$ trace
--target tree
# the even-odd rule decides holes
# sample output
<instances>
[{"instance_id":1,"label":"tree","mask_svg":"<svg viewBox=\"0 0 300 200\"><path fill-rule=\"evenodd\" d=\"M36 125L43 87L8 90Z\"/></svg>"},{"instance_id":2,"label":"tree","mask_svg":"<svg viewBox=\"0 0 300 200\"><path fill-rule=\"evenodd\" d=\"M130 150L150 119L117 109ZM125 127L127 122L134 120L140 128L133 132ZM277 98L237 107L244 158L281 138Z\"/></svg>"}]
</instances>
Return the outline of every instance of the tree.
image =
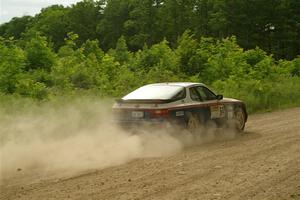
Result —
<instances>
[{"instance_id":1,"label":"tree","mask_svg":"<svg viewBox=\"0 0 300 200\"><path fill-rule=\"evenodd\" d=\"M276 59L283 58L294 58L299 52L299 39L298 41L300 29L298 25L300 21L300 13L299 15L300 3L296 0L267 0L263 1L257 0L249 0L241 1L227 0L224 8L228 22L229 33L237 36L239 44L246 49L254 48L258 46L266 51L270 54L274 54Z\"/></svg>"},{"instance_id":2,"label":"tree","mask_svg":"<svg viewBox=\"0 0 300 200\"><path fill-rule=\"evenodd\" d=\"M20 48L15 45L13 41L9 40L6 40L0 37L0 88L0 92L12 94L10 93L14 93L16 89L16 85L18 81L18 77L23 73L25 68L27 64L26 53Z\"/></svg>"},{"instance_id":3,"label":"tree","mask_svg":"<svg viewBox=\"0 0 300 200\"><path fill-rule=\"evenodd\" d=\"M50 39L53 42L55 50L56 50L64 44L64 39L67 35L68 31L67 26L66 15L69 11L69 9L59 5L54 5L49 7L42 9L41 13L35 16L33 20L32 19L32 24L30 28L27 32L26 30L25 36L26 38L30 38L35 36L36 32L38 32Z\"/></svg>"},{"instance_id":4,"label":"tree","mask_svg":"<svg viewBox=\"0 0 300 200\"><path fill-rule=\"evenodd\" d=\"M159 0L147 0L143 1L137 0L133 0L129 2L131 8L129 15L129 19L124 23L124 27L125 35L131 50L135 51L142 48L144 44L150 45L162 41L164 35L160 34L163 30L161 26L161 20L159 17L159 11L163 5L163 1Z\"/></svg>"},{"instance_id":5,"label":"tree","mask_svg":"<svg viewBox=\"0 0 300 200\"><path fill-rule=\"evenodd\" d=\"M86 40L93 40L97 38L98 38L97 31L96 32L97 26L97 25L100 21L102 18L103 12L103 8L100 3L93 0L84 0L77 3L70 8L66 15L67 27L68 31L71 31L79 36L78 43L79 45L83 44Z\"/></svg>"},{"instance_id":6,"label":"tree","mask_svg":"<svg viewBox=\"0 0 300 200\"><path fill-rule=\"evenodd\" d=\"M179 38L178 42L178 46L176 50L176 52L180 60L180 67L181 71L188 75L194 75L200 73L201 69L200 65L199 67L200 62L194 62L197 60L196 57L198 46L198 41L194 39L195 35L191 33L192 32L188 30L183 33L183 35Z\"/></svg>"},{"instance_id":7,"label":"tree","mask_svg":"<svg viewBox=\"0 0 300 200\"><path fill-rule=\"evenodd\" d=\"M103 17L97 26L97 32L100 34L98 35L102 38L99 38L102 44L102 49L107 50L114 47L117 41L124 33L123 25L125 21L127 21L129 17L130 8L129 5L129 1L121 0L108 0L103 13Z\"/></svg>"},{"instance_id":8,"label":"tree","mask_svg":"<svg viewBox=\"0 0 300 200\"><path fill-rule=\"evenodd\" d=\"M160 10L160 23L162 23L163 31L166 38L171 44L171 45L176 43L177 39L181 36L186 29L190 29L193 25L191 24L194 7L195 3L194 5L195 0L165 0L162 5L162 7Z\"/></svg>"},{"instance_id":9,"label":"tree","mask_svg":"<svg viewBox=\"0 0 300 200\"><path fill-rule=\"evenodd\" d=\"M125 38L123 36L121 37L120 37L116 45L116 48L110 50L110 54L117 60L115 61L121 62L119 63L124 64L130 61L131 55L129 51L128 50Z\"/></svg>"},{"instance_id":10,"label":"tree","mask_svg":"<svg viewBox=\"0 0 300 200\"><path fill-rule=\"evenodd\" d=\"M147 72L151 70L153 68L155 68L163 70L168 70L178 74L179 70L179 61L177 56L174 51L170 48L167 40L163 40L163 41L155 45L151 46L150 50L146 45L143 50L144 51L140 51L135 54L135 61L132 65L132 66L135 70L140 69L144 70Z\"/></svg>"},{"instance_id":11,"label":"tree","mask_svg":"<svg viewBox=\"0 0 300 200\"><path fill-rule=\"evenodd\" d=\"M23 33L24 33L29 26L33 18L34 17L28 16L25 16L21 17L15 17L10 21L0 26L0 35L6 37L13 37L16 39L20 39L22 34Z\"/></svg>"},{"instance_id":12,"label":"tree","mask_svg":"<svg viewBox=\"0 0 300 200\"><path fill-rule=\"evenodd\" d=\"M47 38L38 34L36 36L26 43L25 52L26 50L27 56L28 62L29 62L26 68L28 70L43 69L47 71L51 71L51 67L55 64L55 58L56 56L52 50L48 45Z\"/></svg>"},{"instance_id":13,"label":"tree","mask_svg":"<svg viewBox=\"0 0 300 200\"><path fill-rule=\"evenodd\" d=\"M99 60L103 58L104 54L103 50L100 47L99 41L97 40L87 40L82 46L81 48L83 49L83 54L88 57L89 56L95 56L98 60L99 58Z\"/></svg>"}]
</instances>

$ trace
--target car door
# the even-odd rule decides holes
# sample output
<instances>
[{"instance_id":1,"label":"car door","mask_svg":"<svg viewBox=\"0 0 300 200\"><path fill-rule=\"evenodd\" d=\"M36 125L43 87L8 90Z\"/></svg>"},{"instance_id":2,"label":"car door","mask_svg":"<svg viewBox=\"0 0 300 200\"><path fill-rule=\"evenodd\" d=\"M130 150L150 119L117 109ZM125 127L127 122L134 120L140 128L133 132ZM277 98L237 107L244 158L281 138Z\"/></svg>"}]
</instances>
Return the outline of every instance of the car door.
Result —
<instances>
[{"instance_id":1,"label":"car door","mask_svg":"<svg viewBox=\"0 0 300 200\"><path fill-rule=\"evenodd\" d=\"M214 93L204 86L198 86L190 88L190 95L192 100L195 101L201 102L199 105L200 111L204 114L206 119L217 119L225 117L225 109L223 104L218 100L217 101L217 97Z\"/></svg>"}]
</instances>

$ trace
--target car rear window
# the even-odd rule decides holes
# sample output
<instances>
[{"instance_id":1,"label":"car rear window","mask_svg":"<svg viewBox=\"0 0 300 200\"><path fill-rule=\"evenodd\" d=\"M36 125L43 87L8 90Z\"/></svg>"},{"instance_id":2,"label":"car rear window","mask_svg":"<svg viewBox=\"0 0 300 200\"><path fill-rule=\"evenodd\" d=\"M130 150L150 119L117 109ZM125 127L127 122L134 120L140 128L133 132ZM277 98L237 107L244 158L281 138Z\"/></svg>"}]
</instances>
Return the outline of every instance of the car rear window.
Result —
<instances>
[{"instance_id":1,"label":"car rear window","mask_svg":"<svg viewBox=\"0 0 300 200\"><path fill-rule=\"evenodd\" d=\"M185 88L181 86L161 85L149 85L138 88L137 90L136 90L130 93L122 98L124 100L152 100L150 99L160 100L179 99L184 97L185 95Z\"/></svg>"}]
</instances>

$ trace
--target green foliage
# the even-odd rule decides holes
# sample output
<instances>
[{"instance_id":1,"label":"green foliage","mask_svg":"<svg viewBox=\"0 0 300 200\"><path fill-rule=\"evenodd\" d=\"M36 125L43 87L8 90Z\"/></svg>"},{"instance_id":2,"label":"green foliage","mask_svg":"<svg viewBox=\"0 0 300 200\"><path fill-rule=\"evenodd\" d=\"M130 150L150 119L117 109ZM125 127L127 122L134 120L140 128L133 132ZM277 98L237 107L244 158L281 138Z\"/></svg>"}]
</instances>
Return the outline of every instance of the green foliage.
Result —
<instances>
[{"instance_id":1,"label":"green foliage","mask_svg":"<svg viewBox=\"0 0 300 200\"><path fill-rule=\"evenodd\" d=\"M128 62L130 60L131 56L130 51L129 53L125 38L123 37L124 36L120 37L116 45L116 47L115 49L111 49L109 53L113 56L114 56L116 60L122 64Z\"/></svg>"},{"instance_id":2,"label":"green foliage","mask_svg":"<svg viewBox=\"0 0 300 200\"><path fill-rule=\"evenodd\" d=\"M25 50L27 54L27 58L29 63L27 67L27 70L41 69L46 69L44 70L50 71L52 66L55 64L55 55L52 50L49 46L47 41L46 38L38 35L36 35L36 36L26 43L26 45Z\"/></svg>"},{"instance_id":3,"label":"green foliage","mask_svg":"<svg viewBox=\"0 0 300 200\"><path fill-rule=\"evenodd\" d=\"M288 78L286 77L282 77L272 81L262 80L258 80L250 78L244 78L233 77L224 81L218 81L214 82L213 87L224 94L225 96L229 96L244 100L247 105L248 112L253 113L251 112L263 111L294 106L300 106L300 81L299 77Z\"/></svg>"},{"instance_id":4,"label":"green foliage","mask_svg":"<svg viewBox=\"0 0 300 200\"><path fill-rule=\"evenodd\" d=\"M221 41L217 41L214 45L209 47L210 54L207 58L207 61L204 66L203 74L199 74L206 82L211 83L215 80L221 79L222 80L229 78L229 76L233 74L240 73L240 72L236 70L242 70L245 64L241 58L243 55L243 50L237 45L234 37L228 39L224 39ZM199 54L202 55L204 54L202 52L203 50L207 56L207 50L202 48Z\"/></svg>"},{"instance_id":5,"label":"green foliage","mask_svg":"<svg viewBox=\"0 0 300 200\"><path fill-rule=\"evenodd\" d=\"M300 57L299 57L295 59L294 58L293 63L294 67L292 68L292 72L291 72L293 76L297 76L300 77Z\"/></svg>"},{"instance_id":6,"label":"green foliage","mask_svg":"<svg viewBox=\"0 0 300 200\"><path fill-rule=\"evenodd\" d=\"M242 0L238 1L234 0L145 0L82 0L68 7L60 5L53 5L43 9L40 13L33 17L26 16L18 18L13 18L10 22L0 25L0 36L5 37L24 38L29 37L34 33L39 32L53 42L55 52L64 45L64 39L69 32L73 32L79 36L77 43L78 47L88 40L100 40L101 48L105 51L114 48L122 35L126 39L129 51L134 52L142 49L146 45L151 46L165 40L169 41L171 47L177 47L178 39L187 29L198 38L205 37L212 37L219 40L236 35L238 45L247 50L258 47L268 53L273 55L276 60L284 59L293 60L300 52L300 11L300 0Z\"/></svg>"},{"instance_id":7,"label":"green foliage","mask_svg":"<svg viewBox=\"0 0 300 200\"><path fill-rule=\"evenodd\" d=\"M84 0L72 6L72 8L67 12L65 12L65 16L66 20L67 30L73 32L79 36L79 44L83 44L86 40L91 39L93 40L97 38L97 31L96 33L97 25L98 21L102 18L102 11L101 13L102 8L100 7L96 1L90 0Z\"/></svg>"},{"instance_id":8,"label":"green foliage","mask_svg":"<svg viewBox=\"0 0 300 200\"><path fill-rule=\"evenodd\" d=\"M16 85L16 93L22 95L22 96L26 96L37 99L41 100L49 98L48 97L48 90L45 84L40 82L38 82L33 79L29 76L25 74L24 76L19 77L19 80Z\"/></svg>"},{"instance_id":9,"label":"green foliage","mask_svg":"<svg viewBox=\"0 0 300 200\"><path fill-rule=\"evenodd\" d=\"M4 40L4 39L0 37L0 88L0 92L7 94L16 92L16 84L18 81L18 77L20 73L21 75L27 65L27 60L25 51L20 48L21 47L16 46L12 40Z\"/></svg>"},{"instance_id":10,"label":"green foliage","mask_svg":"<svg viewBox=\"0 0 300 200\"><path fill-rule=\"evenodd\" d=\"M176 50L177 55L180 59L180 63L181 71L189 75L196 74L201 72L201 66L198 65L202 63L198 61L196 57L198 46L198 42L194 38L194 34L192 34L190 30L188 30L183 33L183 35L179 38L178 42L178 46Z\"/></svg>"},{"instance_id":11,"label":"green foliage","mask_svg":"<svg viewBox=\"0 0 300 200\"><path fill-rule=\"evenodd\" d=\"M97 27L97 31L102 37L100 38L102 43L104 51L105 50L107 50L111 48L114 48L117 41L123 34L123 27L129 16L129 1L119 0L107 0L106 3L105 8L103 12L103 16L102 20L99 21Z\"/></svg>"},{"instance_id":12,"label":"green foliage","mask_svg":"<svg viewBox=\"0 0 300 200\"><path fill-rule=\"evenodd\" d=\"M67 33L70 32L67 28L66 14L68 13L69 9L70 8L64 8L63 6L59 5L54 5L49 7L48 7L41 10L41 12L32 19L32 24L31 22L24 33L24 37L31 38L33 34L34 35L38 32L42 33L54 43L54 48L57 49L61 46L62 46Z\"/></svg>"},{"instance_id":13,"label":"green foliage","mask_svg":"<svg viewBox=\"0 0 300 200\"><path fill-rule=\"evenodd\" d=\"M23 40L16 41L12 39L0 39L0 95L9 94L41 100L55 99L59 96L71 96L91 94L102 97L119 97L145 84L159 82L187 81L202 82L213 86L213 88L227 96L244 100L250 112L296 105L300 105L300 58L291 61L285 60L276 60L258 47L254 49L245 51L238 45L235 37L226 38L221 40L205 37L198 38L190 31L186 31L178 40L178 46L173 49L166 39L161 42L151 46L144 45L143 49L136 52L129 52L125 37L120 37L115 48L111 49L106 53L100 47L99 40L88 40L79 46L79 38L78 34L70 32L57 53L54 52L46 37L36 34Z\"/></svg>"},{"instance_id":14,"label":"green foliage","mask_svg":"<svg viewBox=\"0 0 300 200\"><path fill-rule=\"evenodd\" d=\"M156 68L163 69L173 71L174 73L178 73L179 68L178 64L179 64L178 58L173 50L168 46L168 42L165 40L160 43L152 46L151 48L145 47L143 50L136 53L136 60L134 64L134 68L141 68L146 70L147 71L151 70L154 67L158 67Z\"/></svg>"},{"instance_id":15,"label":"green foliage","mask_svg":"<svg viewBox=\"0 0 300 200\"><path fill-rule=\"evenodd\" d=\"M24 33L31 22L32 21L32 17L30 16L25 16L21 17L14 17L10 22L0 25L0 36L3 36L8 38L11 37L17 39L21 38L22 33Z\"/></svg>"},{"instance_id":16,"label":"green foliage","mask_svg":"<svg viewBox=\"0 0 300 200\"><path fill-rule=\"evenodd\" d=\"M102 59L104 55L104 53L100 47L99 46L99 41L97 40L87 40L82 46L81 48L83 49L83 54L86 56L94 56L98 59Z\"/></svg>"}]
</instances>

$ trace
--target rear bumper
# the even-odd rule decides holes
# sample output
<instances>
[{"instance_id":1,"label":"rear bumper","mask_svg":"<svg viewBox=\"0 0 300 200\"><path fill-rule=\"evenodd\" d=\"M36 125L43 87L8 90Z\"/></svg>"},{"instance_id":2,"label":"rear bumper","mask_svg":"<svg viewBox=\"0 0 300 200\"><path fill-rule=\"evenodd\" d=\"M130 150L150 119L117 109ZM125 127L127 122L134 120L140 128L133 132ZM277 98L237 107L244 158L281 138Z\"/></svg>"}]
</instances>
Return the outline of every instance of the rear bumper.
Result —
<instances>
[{"instance_id":1,"label":"rear bumper","mask_svg":"<svg viewBox=\"0 0 300 200\"><path fill-rule=\"evenodd\" d=\"M114 123L118 126L124 129L130 129L139 128L160 130L163 129L171 129L175 127L184 127L185 125L185 121L183 120L164 119L163 119L145 119L141 120L115 120Z\"/></svg>"},{"instance_id":2,"label":"rear bumper","mask_svg":"<svg viewBox=\"0 0 300 200\"><path fill-rule=\"evenodd\" d=\"M114 121L116 125L122 128L129 129L142 127L145 128L161 128L167 126L167 124L170 122L167 120L116 120Z\"/></svg>"}]
</instances>

